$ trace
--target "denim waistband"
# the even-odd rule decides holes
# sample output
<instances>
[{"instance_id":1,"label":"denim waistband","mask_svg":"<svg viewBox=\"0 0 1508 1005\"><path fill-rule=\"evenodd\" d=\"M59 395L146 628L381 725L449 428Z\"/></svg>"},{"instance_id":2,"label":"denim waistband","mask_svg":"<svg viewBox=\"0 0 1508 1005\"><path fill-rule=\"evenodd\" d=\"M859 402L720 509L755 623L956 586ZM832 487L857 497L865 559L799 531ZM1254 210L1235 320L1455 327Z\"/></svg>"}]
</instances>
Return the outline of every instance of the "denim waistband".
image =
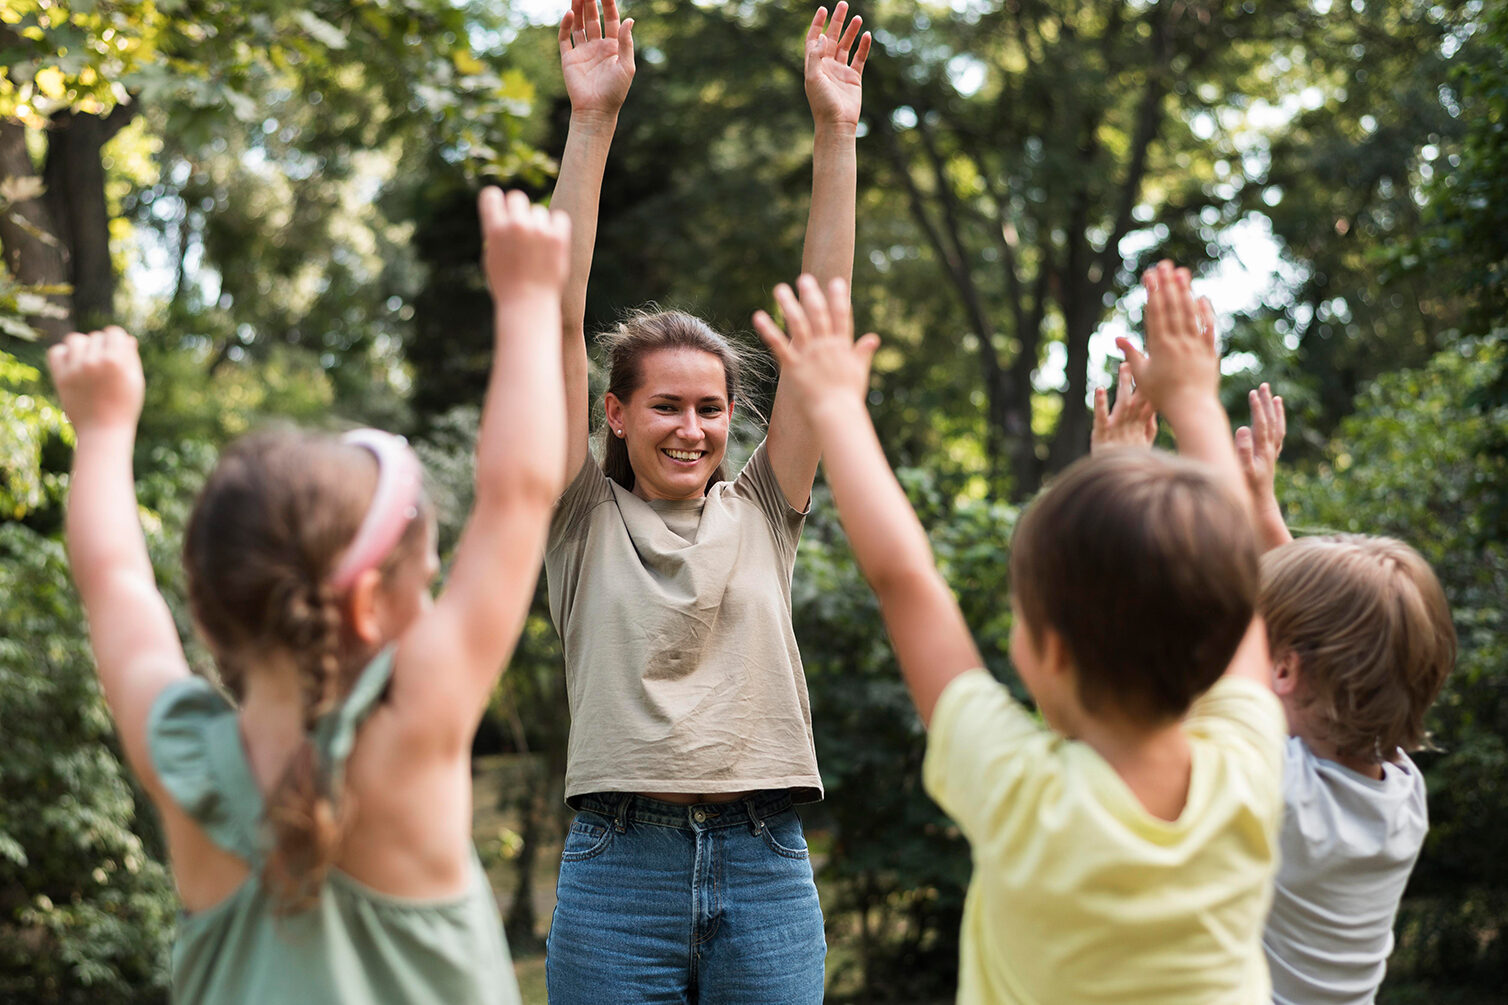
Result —
<instances>
[{"instance_id":1,"label":"denim waistband","mask_svg":"<svg viewBox=\"0 0 1508 1005\"><path fill-rule=\"evenodd\" d=\"M748 826L757 831L763 820L793 808L794 803L788 790L763 790L734 801L682 805L631 793L607 792L583 794L574 799L578 809L607 817L620 831L629 822L693 830L714 829L735 826Z\"/></svg>"}]
</instances>

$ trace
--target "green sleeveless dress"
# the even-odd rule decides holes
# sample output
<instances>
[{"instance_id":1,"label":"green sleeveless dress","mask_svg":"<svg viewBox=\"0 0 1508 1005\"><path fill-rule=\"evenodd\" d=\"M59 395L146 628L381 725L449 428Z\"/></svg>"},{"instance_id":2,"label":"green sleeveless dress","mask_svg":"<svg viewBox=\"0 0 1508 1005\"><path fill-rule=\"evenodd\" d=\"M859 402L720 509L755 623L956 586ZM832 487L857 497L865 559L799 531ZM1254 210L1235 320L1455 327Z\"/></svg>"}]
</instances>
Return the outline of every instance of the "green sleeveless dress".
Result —
<instances>
[{"instance_id":1,"label":"green sleeveless dress","mask_svg":"<svg viewBox=\"0 0 1508 1005\"><path fill-rule=\"evenodd\" d=\"M472 887L459 896L436 900L398 898L379 893L332 868L314 906L291 916L277 917L260 878L265 849L262 796L245 756L235 710L208 682L196 677L169 685L154 703L147 729L153 765L165 790L216 844L247 862L252 874L230 897L206 911L181 916L173 953L173 1001L180 1003L241 1003L393 1005L519 1005L520 997L494 899L478 857L472 852ZM360 724L382 696L392 672L391 649L366 667L345 703L322 720L314 737L332 773L342 774Z\"/></svg>"}]
</instances>

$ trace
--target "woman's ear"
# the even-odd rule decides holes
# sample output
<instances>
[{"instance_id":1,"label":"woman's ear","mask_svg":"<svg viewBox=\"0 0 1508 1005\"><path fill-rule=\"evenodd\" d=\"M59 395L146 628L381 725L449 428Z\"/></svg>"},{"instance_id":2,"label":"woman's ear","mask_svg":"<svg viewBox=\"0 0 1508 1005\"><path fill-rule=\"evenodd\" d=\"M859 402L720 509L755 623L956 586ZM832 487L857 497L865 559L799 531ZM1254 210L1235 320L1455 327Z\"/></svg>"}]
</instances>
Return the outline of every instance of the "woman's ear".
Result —
<instances>
[{"instance_id":1,"label":"woman's ear","mask_svg":"<svg viewBox=\"0 0 1508 1005\"><path fill-rule=\"evenodd\" d=\"M368 569L360 574L350 588L343 604L343 612L347 626L352 635L366 647L374 647L382 641L382 629L378 611L378 592L381 586L382 576L380 569Z\"/></svg>"},{"instance_id":2,"label":"woman's ear","mask_svg":"<svg viewBox=\"0 0 1508 1005\"><path fill-rule=\"evenodd\" d=\"M614 393L608 391L604 397L604 407L609 429L609 435L621 438L624 434L624 405Z\"/></svg>"}]
</instances>

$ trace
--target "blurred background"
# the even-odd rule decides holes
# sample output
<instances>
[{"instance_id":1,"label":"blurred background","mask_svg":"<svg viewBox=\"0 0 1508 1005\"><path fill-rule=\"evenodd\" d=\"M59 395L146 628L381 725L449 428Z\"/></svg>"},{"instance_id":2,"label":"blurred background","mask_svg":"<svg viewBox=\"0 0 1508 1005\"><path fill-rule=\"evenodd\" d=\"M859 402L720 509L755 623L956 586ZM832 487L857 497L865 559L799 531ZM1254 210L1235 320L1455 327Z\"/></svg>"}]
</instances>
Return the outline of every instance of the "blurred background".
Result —
<instances>
[{"instance_id":1,"label":"blurred background","mask_svg":"<svg viewBox=\"0 0 1508 1005\"><path fill-rule=\"evenodd\" d=\"M1494 3L1076 0L874 0L856 7L874 33L861 125L856 310L860 325L884 335L871 395L873 416L994 672L1011 684L1005 550L1020 504L1089 445L1089 394L1110 382L1114 335L1139 330L1138 271L1164 255L1191 267L1223 319L1225 391L1234 424L1245 421L1245 391L1264 379L1286 398L1290 418L1279 489L1294 527L1392 533L1420 548L1446 584L1461 640L1461 660L1431 718L1437 749L1423 754L1434 826L1404 903L1384 1003L1501 1003L1508 964L1508 286L1508 5ZM221 443L265 421L374 424L408 434L424 455L449 547L470 499L470 453L490 355L489 306L480 271L475 191L489 181L548 197L567 119L554 32L563 6L538 0L6 0L0 13L0 1002L164 1002L175 903L153 812L125 772L99 694L60 539L71 436L39 367L50 339L115 320L140 336L149 389L136 458L142 513L161 581L189 638L177 551L186 511ZM801 86L802 39L812 8L762 0L629 0L640 64L607 172L588 319L594 331L646 300L687 308L751 342L749 315L797 271L809 192L811 123ZM830 1001L950 1002L968 850L919 786L923 738L875 610L820 487L798 560L794 602L828 799L806 813L828 925ZM543 1002L542 952L566 812L560 797L567 721L559 648L540 590L524 639L476 742L477 830L529 1000Z\"/></svg>"}]
</instances>

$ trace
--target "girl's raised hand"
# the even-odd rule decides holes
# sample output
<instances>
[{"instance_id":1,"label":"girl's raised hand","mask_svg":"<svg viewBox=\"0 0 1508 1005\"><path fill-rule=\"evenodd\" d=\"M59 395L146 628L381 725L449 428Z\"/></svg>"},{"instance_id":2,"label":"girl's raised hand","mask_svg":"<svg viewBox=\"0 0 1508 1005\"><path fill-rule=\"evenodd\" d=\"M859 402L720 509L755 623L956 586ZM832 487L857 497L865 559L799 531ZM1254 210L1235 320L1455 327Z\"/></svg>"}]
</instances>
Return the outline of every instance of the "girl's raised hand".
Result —
<instances>
[{"instance_id":1,"label":"girl's raised hand","mask_svg":"<svg viewBox=\"0 0 1508 1005\"><path fill-rule=\"evenodd\" d=\"M844 279L832 279L825 293L815 278L805 274L796 281L799 295L784 283L776 287L775 295L787 328L783 331L766 311L757 311L753 319L756 329L781 366L783 375L796 391L801 408L810 416L815 416L826 402L849 403L856 399L862 408L867 389L871 362L880 340L873 332L854 341L849 287Z\"/></svg>"},{"instance_id":2,"label":"girl's raised hand","mask_svg":"<svg viewBox=\"0 0 1508 1005\"><path fill-rule=\"evenodd\" d=\"M814 119L818 125L842 125L856 127L859 120L862 92L862 75L872 43L870 32L859 33L863 18L855 16L844 23L849 9L847 0L839 0L829 23L825 6L818 8L807 33L805 47L805 88Z\"/></svg>"},{"instance_id":3,"label":"girl's raised hand","mask_svg":"<svg viewBox=\"0 0 1508 1005\"><path fill-rule=\"evenodd\" d=\"M144 395L144 378L136 339L116 325L86 334L74 332L48 350L47 363L66 414L79 435L106 428L119 429L133 434L141 411Z\"/></svg>"},{"instance_id":4,"label":"girl's raised hand","mask_svg":"<svg viewBox=\"0 0 1508 1005\"><path fill-rule=\"evenodd\" d=\"M493 185L480 192L478 205L483 237L483 261L489 289L496 304L533 292L543 292L558 300L567 275L571 223L565 213L531 205L527 196L516 190L505 193Z\"/></svg>"},{"instance_id":5,"label":"girl's raised hand","mask_svg":"<svg viewBox=\"0 0 1508 1005\"><path fill-rule=\"evenodd\" d=\"M1150 402L1135 389L1129 364L1122 362L1118 370L1118 387L1113 409L1107 407L1108 391L1103 388L1096 388L1094 396L1094 414L1090 453L1098 453L1107 448L1126 446L1149 447L1155 439L1157 432L1157 415Z\"/></svg>"},{"instance_id":6,"label":"girl's raised hand","mask_svg":"<svg viewBox=\"0 0 1508 1005\"><path fill-rule=\"evenodd\" d=\"M634 46L631 32L634 23L632 19L620 20L617 0L603 0L600 17L597 0L572 0L572 4L561 20L558 37L560 48L563 75L573 113L593 113L616 116L624 101L635 73Z\"/></svg>"}]
</instances>

